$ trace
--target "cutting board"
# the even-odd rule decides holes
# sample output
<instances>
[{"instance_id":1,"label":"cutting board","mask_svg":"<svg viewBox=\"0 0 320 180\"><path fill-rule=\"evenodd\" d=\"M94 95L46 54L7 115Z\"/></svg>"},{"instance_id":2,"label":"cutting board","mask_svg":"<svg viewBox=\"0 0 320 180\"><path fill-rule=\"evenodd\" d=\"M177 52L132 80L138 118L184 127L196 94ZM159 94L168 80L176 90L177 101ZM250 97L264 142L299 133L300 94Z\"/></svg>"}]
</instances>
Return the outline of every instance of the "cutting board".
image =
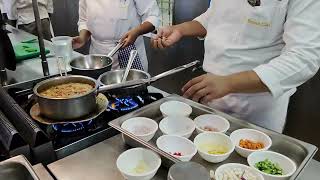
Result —
<instances>
[{"instance_id":1,"label":"cutting board","mask_svg":"<svg viewBox=\"0 0 320 180\"><path fill-rule=\"evenodd\" d=\"M37 42L35 43L20 43L13 46L17 62L21 62L21 61L37 57L39 57L40 53L40 49L38 44ZM45 51L46 54L50 53L50 50L46 48Z\"/></svg>"}]
</instances>

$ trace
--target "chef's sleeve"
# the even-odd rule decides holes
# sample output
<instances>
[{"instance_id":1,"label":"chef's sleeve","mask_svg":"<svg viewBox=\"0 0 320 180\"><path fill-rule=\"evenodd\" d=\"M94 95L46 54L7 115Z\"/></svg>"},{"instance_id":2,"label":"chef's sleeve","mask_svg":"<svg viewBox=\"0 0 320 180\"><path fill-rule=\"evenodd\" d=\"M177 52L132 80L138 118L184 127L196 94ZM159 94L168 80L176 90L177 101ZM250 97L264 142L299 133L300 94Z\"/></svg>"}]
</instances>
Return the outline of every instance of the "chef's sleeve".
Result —
<instances>
[{"instance_id":1,"label":"chef's sleeve","mask_svg":"<svg viewBox=\"0 0 320 180\"><path fill-rule=\"evenodd\" d=\"M6 10L7 16L9 20L16 20L18 19L17 8L17 0L4 0L4 7Z\"/></svg>"},{"instance_id":2,"label":"chef's sleeve","mask_svg":"<svg viewBox=\"0 0 320 180\"><path fill-rule=\"evenodd\" d=\"M53 0L48 0L47 6L47 10L49 14L53 14L54 10L53 4Z\"/></svg>"},{"instance_id":3,"label":"chef's sleeve","mask_svg":"<svg viewBox=\"0 0 320 180\"><path fill-rule=\"evenodd\" d=\"M160 10L156 0L134 0L136 5L137 11L137 13L141 16L142 20L142 22L150 22L156 28L160 26Z\"/></svg>"},{"instance_id":4,"label":"chef's sleeve","mask_svg":"<svg viewBox=\"0 0 320 180\"><path fill-rule=\"evenodd\" d=\"M88 20L87 17L87 0L80 0L79 3L79 14L78 29L79 33L82 30L88 30L87 21Z\"/></svg>"},{"instance_id":5,"label":"chef's sleeve","mask_svg":"<svg viewBox=\"0 0 320 180\"><path fill-rule=\"evenodd\" d=\"M254 70L263 82L269 89L275 98L280 96L291 89L299 86L315 75L319 68L320 62L320 10L320 0L290 0L288 6L287 19L284 25L284 30L283 39L286 44L280 56L270 61L269 63L258 66Z\"/></svg>"},{"instance_id":6,"label":"chef's sleeve","mask_svg":"<svg viewBox=\"0 0 320 180\"><path fill-rule=\"evenodd\" d=\"M207 11L202 14L194 19L194 21L197 21L198 22L207 30L209 19L211 16L212 18L212 13L213 9L211 5L207 10Z\"/></svg>"}]
</instances>

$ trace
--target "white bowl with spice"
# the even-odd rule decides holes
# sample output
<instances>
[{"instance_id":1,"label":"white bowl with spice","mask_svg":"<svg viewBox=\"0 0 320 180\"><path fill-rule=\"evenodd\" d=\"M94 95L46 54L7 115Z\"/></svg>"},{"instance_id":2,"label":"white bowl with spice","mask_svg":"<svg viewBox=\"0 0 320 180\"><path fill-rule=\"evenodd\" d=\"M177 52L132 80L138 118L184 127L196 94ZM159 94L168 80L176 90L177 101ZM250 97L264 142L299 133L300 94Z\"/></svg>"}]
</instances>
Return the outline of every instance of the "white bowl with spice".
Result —
<instances>
[{"instance_id":1,"label":"white bowl with spice","mask_svg":"<svg viewBox=\"0 0 320 180\"><path fill-rule=\"evenodd\" d=\"M193 143L193 142L188 139L187 138L174 135L164 135L160 137L159 137L156 142L158 148L165 152L170 154L180 160L186 162L191 160L192 158L197 152L196 146Z\"/></svg>"},{"instance_id":2,"label":"white bowl with spice","mask_svg":"<svg viewBox=\"0 0 320 180\"><path fill-rule=\"evenodd\" d=\"M235 151L241 156L247 158L251 153L259 151L263 151L267 150L271 147L272 143L272 141L270 137L266 134L260 131L253 129L238 129L230 134L230 137L232 141L235 145Z\"/></svg>"},{"instance_id":3,"label":"white bowl with spice","mask_svg":"<svg viewBox=\"0 0 320 180\"><path fill-rule=\"evenodd\" d=\"M264 180L263 176L257 171L253 168L246 165L241 164L237 163L228 163L218 167L214 173L215 180L235 179L239 179L239 180L243 179L248 180Z\"/></svg>"},{"instance_id":4,"label":"white bowl with spice","mask_svg":"<svg viewBox=\"0 0 320 180\"><path fill-rule=\"evenodd\" d=\"M263 176L265 180L286 180L290 178L295 172L297 168L296 163L286 156L276 152L268 151L258 151L260 152L255 152L249 155L247 159L247 161L250 167L257 169Z\"/></svg>"},{"instance_id":5,"label":"white bowl with spice","mask_svg":"<svg viewBox=\"0 0 320 180\"><path fill-rule=\"evenodd\" d=\"M235 147L230 138L226 135L222 133L216 132L205 132L196 136L194 140L194 143L197 148L199 155L205 160L209 162L216 163L222 162L228 158L234 150Z\"/></svg>"},{"instance_id":6,"label":"white bowl with spice","mask_svg":"<svg viewBox=\"0 0 320 180\"><path fill-rule=\"evenodd\" d=\"M180 116L189 117L192 112L192 107L189 105L183 102L179 101L169 101L162 103L160 106L160 110L161 112L164 117L171 116Z\"/></svg>"},{"instance_id":7,"label":"white bowl with spice","mask_svg":"<svg viewBox=\"0 0 320 180\"><path fill-rule=\"evenodd\" d=\"M149 118L143 117L134 117L136 118L132 118L125 121L121 124L121 128L122 128L140 138L146 141L150 141L154 136L156 132L158 129L158 124L153 120Z\"/></svg>"},{"instance_id":8,"label":"white bowl with spice","mask_svg":"<svg viewBox=\"0 0 320 180\"><path fill-rule=\"evenodd\" d=\"M161 159L159 155L152 151L148 149L142 148L134 148L121 153L116 162L117 167L125 179L132 180L148 180L152 179L158 170L161 165Z\"/></svg>"},{"instance_id":9,"label":"white bowl with spice","mask_svg":"<svg viewBox=\"0 0 320 180\"><path fill-rule=\"evenodd\" d=\"M184 137L189 138L192 134L195 129L195 125L193 120L187 117L179 116L169 116L162 119L159 124L159 127L161 131L164 135L175 135Z\"/></svg>"},{"instance_id":10,"label":"white bowl with spice","mask_svg":"<svg viewBox=\"0 0 320 180\"><path fill-rule=\"evenodd\" d=\"M199 116L194 119L194 122L196 126L196 129L197 133L210 132L219 132L224 133L230 128L230 124L228 120L218 115L212 114L205 114Z\"/></svg>"}]
</instances>

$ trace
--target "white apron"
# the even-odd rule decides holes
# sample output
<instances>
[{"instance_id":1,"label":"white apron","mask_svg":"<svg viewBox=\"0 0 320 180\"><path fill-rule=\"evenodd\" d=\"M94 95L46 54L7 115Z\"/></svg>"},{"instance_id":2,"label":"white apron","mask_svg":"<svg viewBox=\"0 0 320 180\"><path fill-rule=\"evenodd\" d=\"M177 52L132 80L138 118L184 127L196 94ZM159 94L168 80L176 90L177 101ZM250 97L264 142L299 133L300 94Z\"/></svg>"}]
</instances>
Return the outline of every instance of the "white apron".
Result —
<instances>
[{"instance_id":1,"label":"white apron","mask_svg":"<svg viewBox=\"0 0 320 180\"><path fill-rule=\"evenodd\" d=\"M204 69L208 72L219 75L226 75L253 69L259 65L263 64L280 55L284 45L281 37L286 13L286 7L289 0L261 0L262 4L261 7L251 7L246 0L239 0L235 1L227 0L214 0L211 4L212 8L207 12L206 17L202 16L195 18L206 27L208 33L205 39L205 48ZM215 100L208 104L213 107L239 118L278 132L282 132L284 127L289 99L291 95L296 91L293 89L286 93L279 98L275 99L268 93L246 94L231 94L219 99ZM262 24L256 26L255 21ZM248 23L248 19L252 20Z\"/></svg>"},{"instance_id":2,"label":"white apron","mask_svg":"<svg viewBox=\"0 0 320 180\"><path fill-rule=\"evenodd\" d=\"M124 0L95 0L95 2L91 2L86 4L87 8L87 22L88 30L92 33L90 50L90 54L107 54L115 47L115 43L120 40L123 35L131 29L141 24L141 18L137 13L134 2L131 0L122 1ZM135 44L144 68L147 72L148 65L143 38L141 35L136 41ZM113 69L119 68L117 57L117 53L114 57L115 62L113 65Z\"/></svg>"}]
</instances>

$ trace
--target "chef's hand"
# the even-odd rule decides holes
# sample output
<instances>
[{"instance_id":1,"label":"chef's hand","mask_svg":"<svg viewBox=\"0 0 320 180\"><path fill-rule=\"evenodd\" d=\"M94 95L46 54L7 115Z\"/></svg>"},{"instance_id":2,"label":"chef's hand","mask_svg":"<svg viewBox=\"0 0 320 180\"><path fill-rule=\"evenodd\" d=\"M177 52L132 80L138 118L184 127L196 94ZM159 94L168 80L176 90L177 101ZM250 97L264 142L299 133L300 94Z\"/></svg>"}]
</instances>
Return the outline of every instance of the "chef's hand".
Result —
<instances>
[{"instance_id":1,"label":"chef's hand","mask_svg":"<svg viewBox=\"0 0 320 180\"><path fill-rule=\"evenodd\" d=\"M86 44L86 40L83 38L79 36L75 36L77 37L73 37L72 42L73 49L78 49L82 47Z\"/></svg>"},{"instance_id":2,"label":"chef's hand","mask_svg":"<svg viewBox=\"0 0 320 180\"><path fill-rule=\"evenodd\" d=\"M158 30L158 34L155 37L151 39L151 43L154 49L155 48L163 49L173 45L180 40L183 36L181 32L180 32L178 28L175 28L175 26L168 26L166 27L161 28Z\"/></svg>"},{"instance_id":3,"label":"chef's hand","mask_svg":"<svg viewBox=\"0 0 320 180\"><path fill-rule=\"evenodd\" d=\"M223 97L231 92L231 85L227 76L220 76L209 73L195 78L191 80L182 88L183 96L197 102L201 101L201 103L206 104L212 100Z\"/></svg>"},{"instance_id":4,"label":"chef's hand","mask_svg":"<svg viewBox=\"0 0 320 180\"><path fill-rule=\"evenodd\" d=\"M124 48L134 43L138 37L139 37L140 33L137 29L133 29L129 31L121 38L120 42L122 42L125 44L122 47Z\"/></svg>"}]
</instances>

